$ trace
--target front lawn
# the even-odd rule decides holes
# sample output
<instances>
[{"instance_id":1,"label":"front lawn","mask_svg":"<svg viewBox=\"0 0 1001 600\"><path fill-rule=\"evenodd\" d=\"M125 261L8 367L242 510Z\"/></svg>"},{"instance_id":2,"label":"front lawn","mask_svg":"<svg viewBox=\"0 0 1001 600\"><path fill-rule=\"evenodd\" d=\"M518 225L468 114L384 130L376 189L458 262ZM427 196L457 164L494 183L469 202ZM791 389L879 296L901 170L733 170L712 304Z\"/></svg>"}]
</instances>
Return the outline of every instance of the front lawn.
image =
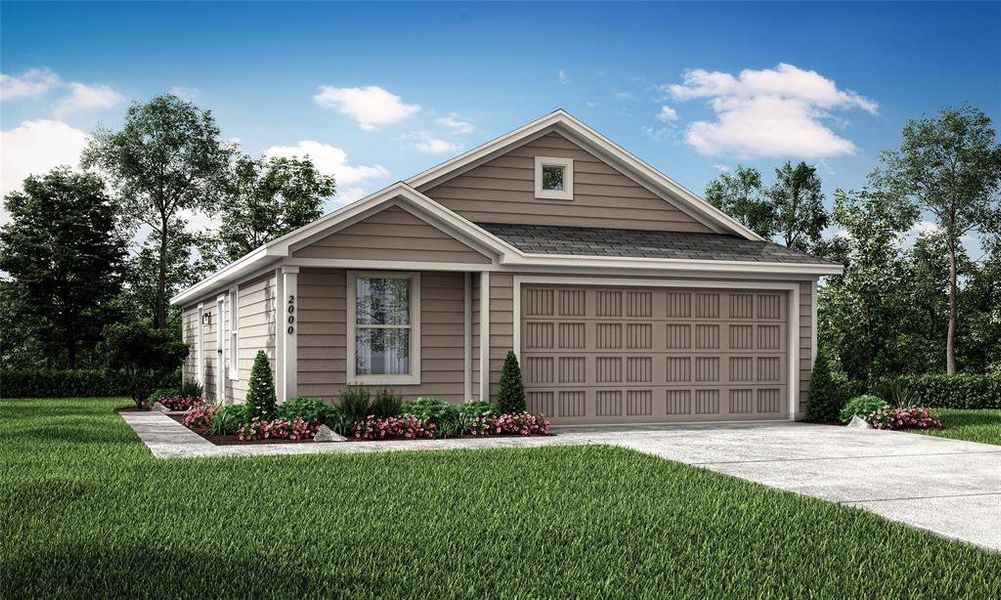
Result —
<instances>
[{"instance_id":1,"label":"front lawn","mask_svg":"<svg viewBox=\"0 0 1001 600\"><path fill-rule=\"evenodd\" d=\"M962 440L1001 445L1001 409L959 409L937 408L933 409L940 417L945 428L941 430L910 430L918 433Z\"/></svg>"},{"instance_id":2,"label":"front lawn","mask_svg":"<svg viewBox=\"0 0 1001 600\"><path fill-rule=\"evenodd\" d=\"M587 447L176 460L155 460L113 410L122 399L0 400L0 588L5 596L287 597L308 596L385 597L610 597L1000 597L1001 557L886 521L863 511L790 494L618 448Z\"/></svg>"}]
</instances>

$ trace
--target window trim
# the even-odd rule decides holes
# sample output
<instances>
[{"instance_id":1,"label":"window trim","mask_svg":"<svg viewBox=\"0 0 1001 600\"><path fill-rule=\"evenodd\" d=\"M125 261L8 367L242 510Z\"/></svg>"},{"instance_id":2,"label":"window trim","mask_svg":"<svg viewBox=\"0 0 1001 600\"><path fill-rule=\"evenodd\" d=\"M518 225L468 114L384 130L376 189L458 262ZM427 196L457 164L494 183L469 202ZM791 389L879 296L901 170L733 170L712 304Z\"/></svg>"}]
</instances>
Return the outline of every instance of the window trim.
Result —
<instances>
[{"instance_id":1,"label":"window trim","mask_svg":"<svg viewBox=\"0 0 1001 600\"><path fill-rule=\"evenodd\" d=\"M573 168L573 159L560 157L535 156L535 198L540 199L573 200L573 189L574 185ZM543 179L542 175L544 166L556 166L564 168L564 190L547 190L543 189Z\"/></svg>"},{"instance_id":2,"label":"window trim","mask_svg":"<svg viewBox=\"0 0 1001 600\"><path fill-rule=\"evenodd\" d=\"M228 293L229 323L230 330L228 343L230 352L229 353L228 376L231 381L235 381L239 379L239 366L238 362L239 358L238 354L239 346L239 292L237 286L229 289Z\"/></svg>"},{"instance_id":3,"label":"window trim","mask_svg":"<svg viewBox=\"0 0 1001 600\"><path fill-rule=\"evenodd\" d=\"M347 275L347 295L346 318L347 326L346 353L347 357L346 376L347 385L417 385L421 383L421 287L420 272L406 271L360 271L348 270ZM356 307L357 281L358 277L365 278L383 278L406 279L411 280L410 301L410 353L409 373L404 375L368 375L356 373L356 341L357 319Z\"/></svg>"}]
</instances>

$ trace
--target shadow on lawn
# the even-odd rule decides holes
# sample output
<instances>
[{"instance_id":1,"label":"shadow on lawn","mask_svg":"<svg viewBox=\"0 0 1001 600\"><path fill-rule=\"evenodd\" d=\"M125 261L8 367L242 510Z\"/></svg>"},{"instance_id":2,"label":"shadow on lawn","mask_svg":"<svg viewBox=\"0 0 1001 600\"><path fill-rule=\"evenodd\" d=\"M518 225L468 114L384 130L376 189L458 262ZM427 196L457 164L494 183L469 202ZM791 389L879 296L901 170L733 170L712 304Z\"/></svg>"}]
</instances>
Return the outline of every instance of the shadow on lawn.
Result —
<instances>
[{"instance_id":1,"label":"shadow on lawn","mask_svg":"<svg viewBox=\"0 0 1001 600\"><path fill-rule=\"evenodd\" d=\"M14 591L17 597L47 597L69 595L75 597L249 597L295 596L335 597L380 589L387 583L342 573L326 572L321 565L290 565L285 561L280 569L275 558L253 549L227 548L217 553L194 551L137 540L131 543L117 544L111 540L95 538L88 543L56 544L43 551L0 557L0 589Z\"/></svg>"}]
</instances>

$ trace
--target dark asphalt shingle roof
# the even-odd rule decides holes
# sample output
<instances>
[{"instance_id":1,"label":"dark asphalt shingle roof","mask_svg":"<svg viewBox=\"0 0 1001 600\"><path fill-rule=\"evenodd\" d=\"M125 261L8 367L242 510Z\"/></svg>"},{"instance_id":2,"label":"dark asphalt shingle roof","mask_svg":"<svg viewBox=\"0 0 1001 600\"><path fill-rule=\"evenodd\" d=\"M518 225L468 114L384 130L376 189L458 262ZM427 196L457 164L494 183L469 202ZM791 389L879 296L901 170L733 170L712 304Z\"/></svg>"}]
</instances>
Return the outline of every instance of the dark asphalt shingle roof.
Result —
<instances>
[{"instance_id":1,"label":"dark asphalt shingle roof","mask_svg":"<svg viewBox=\"0 0 1001 600\"><path fill-rule=\"evenodd\" d=\"M592 256L735 261L792 263L807 264L831 264L823 259L770 242L754 241L734 236L719 234L576 227L518 224L477 223L477 225L526 253Z\"/></svg>"}]
</instances>

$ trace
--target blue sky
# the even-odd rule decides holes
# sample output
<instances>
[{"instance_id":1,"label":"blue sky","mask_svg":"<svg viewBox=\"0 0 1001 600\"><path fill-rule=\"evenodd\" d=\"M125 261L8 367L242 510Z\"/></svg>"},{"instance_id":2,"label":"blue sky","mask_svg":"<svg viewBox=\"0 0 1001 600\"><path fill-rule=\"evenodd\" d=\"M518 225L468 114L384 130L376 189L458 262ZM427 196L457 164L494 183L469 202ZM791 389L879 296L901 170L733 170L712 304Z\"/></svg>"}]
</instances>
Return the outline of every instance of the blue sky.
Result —
<instances>
[{"instance_id":1,"label":"blue sky","mask_svg":"<svg viewBox=\"0 0 1001 600\"><path fill-rule=\"evenodd\" d=\"M903 120L969 101L1001 121L1001 4L918 3L536 4L308 4L2 3L0 63L3 75L3 192L13 189L22 173L72 159L88 132L101 123L117 128L127 104L175 88L215 114L226 138L236 138L249 154L311 152L341 178L342 202L406 177L561 106L699 194L711 178L741 161L769 171L784 158L818 163L829 195L837 187L859 186L881 150L897 145Z\"/></svg>"}]
</instances>

